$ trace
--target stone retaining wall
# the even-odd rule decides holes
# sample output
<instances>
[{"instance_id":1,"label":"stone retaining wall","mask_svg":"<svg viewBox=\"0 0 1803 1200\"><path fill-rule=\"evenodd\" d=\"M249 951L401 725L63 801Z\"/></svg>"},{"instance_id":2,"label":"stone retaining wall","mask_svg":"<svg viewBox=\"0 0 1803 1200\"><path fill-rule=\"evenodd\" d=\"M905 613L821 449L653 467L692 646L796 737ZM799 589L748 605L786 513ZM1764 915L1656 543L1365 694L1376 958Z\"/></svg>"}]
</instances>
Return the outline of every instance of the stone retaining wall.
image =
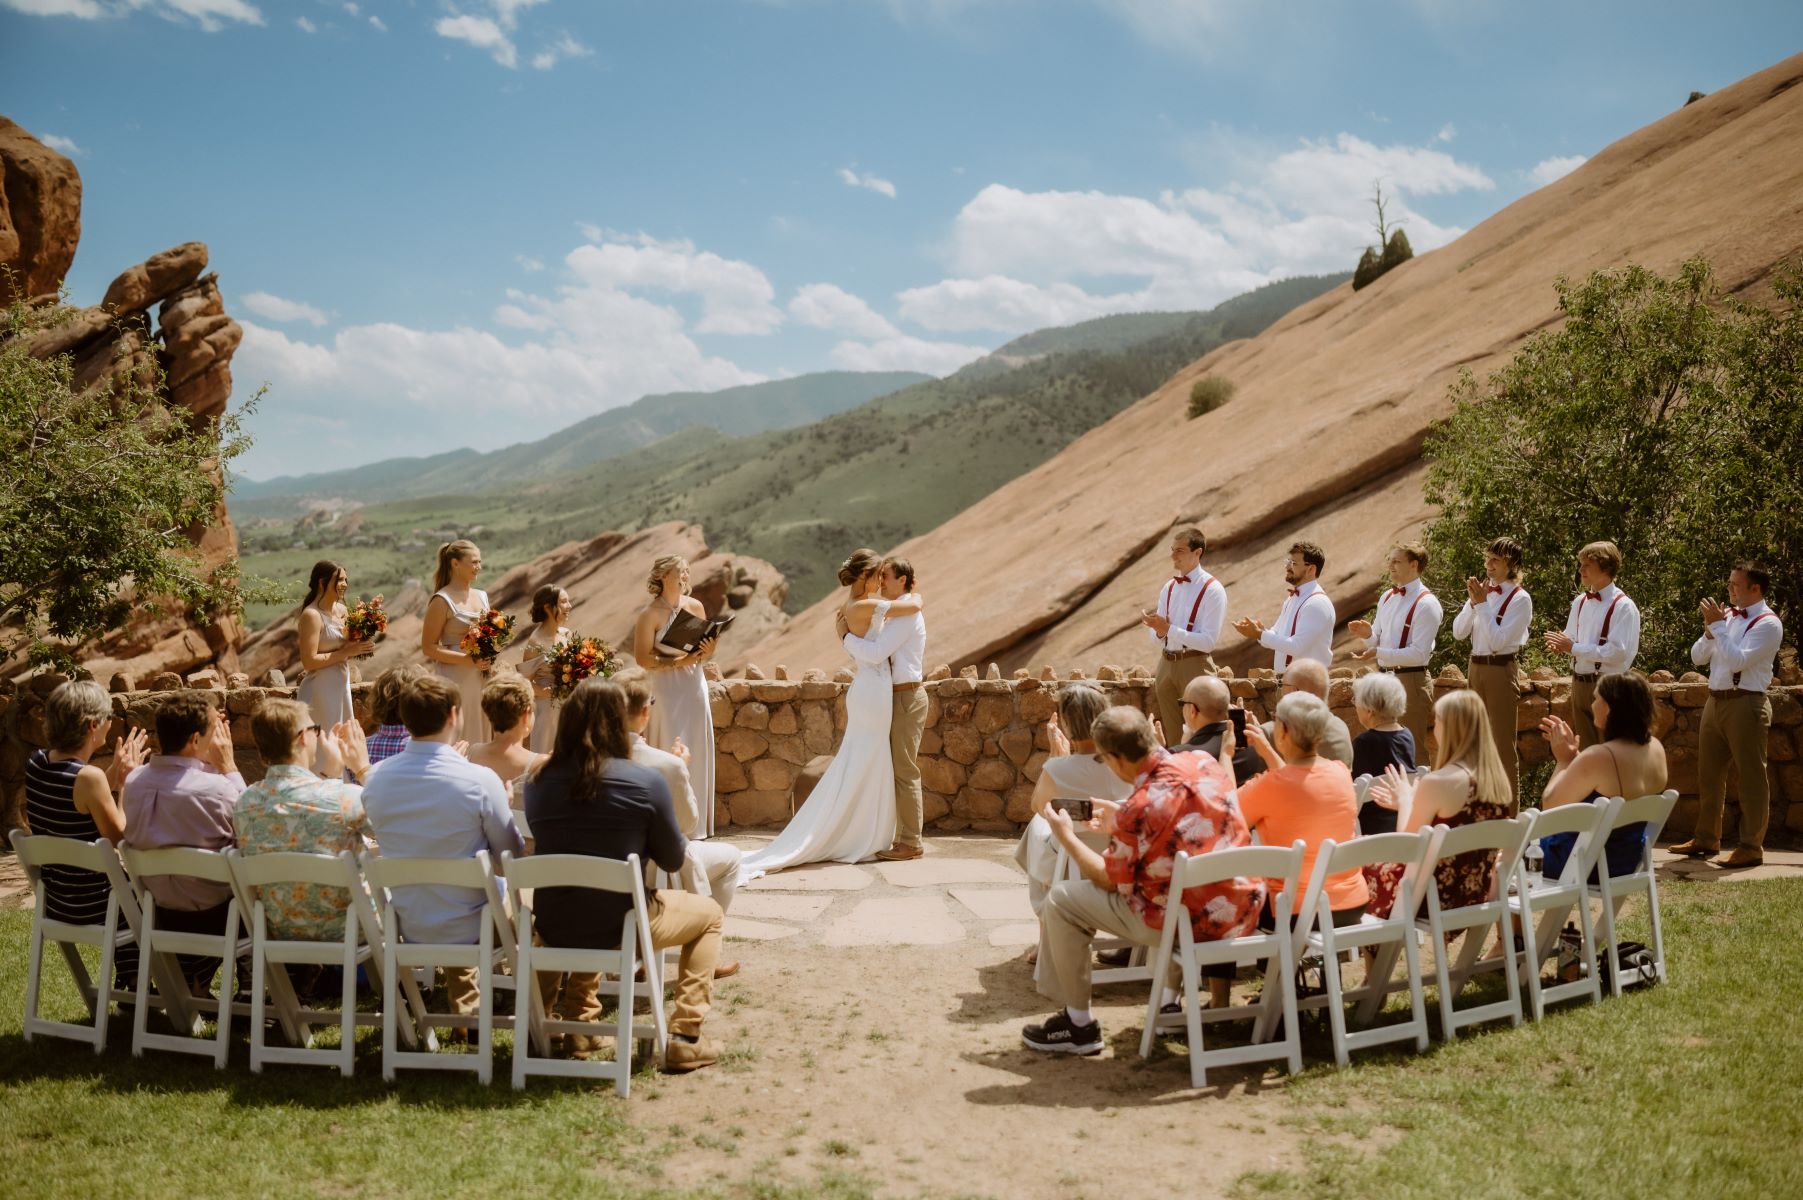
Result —
<instances>
[{"instance_id":1,"label":"stone retaining wall","mask_svg":"<svg viewBox=\"0 0 1803 1200\"><path fill-rule=\"evenodd\" d=\"M1055 714L1060 677L1050 668L1004 680L992 665L985 679L972 667L957 676L940 666L925 685L930 702L920 754L927 825L935 830L1013 833L1027 820L1029 796L1048 752L1046 722ZM746 677L710 683L716 739L716 825L770 829L783 825L829 758L846 724L844 697L850 672L832 680L813 670L800 679L764 678L753 666ZM1667 748L1672 785L1684 796L1670 826L1674 836L1688 834L1696 815L1698 729L1708 687L1699 675L1675 679L1663 671L1651 676L1657 704L1655 731ZM1803 826L1803 686L1775 687L1769 749L1772 807L1769 841L1795 841ZM23 764L29 752L44 743L40 705L55 681L47 676L0 694L0 777L7 825L19 823L23 806ZM1548 712L1569 716L1569 679L1519 677L1523 692L1517 725L1524 780L1543 778L1550 752L1537 724ZM198 688L233 717L238 761L247 781L260 778L265 767L249 738L248 717L267 695L293 696L292 687ZM1088 682L1118 702L1146 708L1151 679L1147 670L1104 667ZM1228 680L1232 694L1261 720L1269 717L1280 687L1267 670ZM115 693L115 712L131 726L150 727L166 690ZM1352 672L1340 669L1331 681L1330 705L1356 733L1360 728L1351 704ZM1457 668L1449 668L1435 684L1441 692L1464 686ZM1737 813L1733 780L1729 784L1728 834L1732 834ZM361 717L369 684L357 684L352 691Z\"/></svg>"}]
</instances>

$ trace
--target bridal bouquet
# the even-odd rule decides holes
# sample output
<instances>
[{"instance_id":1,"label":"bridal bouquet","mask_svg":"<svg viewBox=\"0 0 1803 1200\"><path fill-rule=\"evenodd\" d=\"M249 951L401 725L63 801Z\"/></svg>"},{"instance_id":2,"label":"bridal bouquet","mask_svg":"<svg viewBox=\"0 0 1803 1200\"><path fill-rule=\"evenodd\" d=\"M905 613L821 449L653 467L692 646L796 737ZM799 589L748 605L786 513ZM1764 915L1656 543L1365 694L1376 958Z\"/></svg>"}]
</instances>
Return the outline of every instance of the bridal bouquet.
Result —
<instances>
[{"instance_id":1,"label":"bridal bouquet","mask_svg":"<svg viewBox=\"0 0 1803 1200\"><path fill-rule=\"evenodd\" d=\"M612 647L599 639L572 634L569 638L557 642L546 657L552 694L559 701L566 699L581 681L597 674L604 678L613 675L619 668L619 662Z\"/></svg>"},{"instance_id":2,"label":"bridal bouquet","mask_svg":"<svg viewBox=\"0 0 1803 1200\"><path fill-rule=\"evenodd\" d=\"M482 665L491 664L512 640L516 618L492 608L485 612L465 632L460 643L460 649Z\"/></svg>"},{"instance_id":3,"label":"bridal bouquet","mask_svg":"<svg viewBox=\"0 0 1803 1200\"><path fill-rule=\"evenodd\" d=\"M344 624L346 638L351 641L372 641L378 635L384 633L388 624L388 616L383 606L384 597L379 594L368 600L360 600L348 611Z\"/></svg>"}]
</instances>

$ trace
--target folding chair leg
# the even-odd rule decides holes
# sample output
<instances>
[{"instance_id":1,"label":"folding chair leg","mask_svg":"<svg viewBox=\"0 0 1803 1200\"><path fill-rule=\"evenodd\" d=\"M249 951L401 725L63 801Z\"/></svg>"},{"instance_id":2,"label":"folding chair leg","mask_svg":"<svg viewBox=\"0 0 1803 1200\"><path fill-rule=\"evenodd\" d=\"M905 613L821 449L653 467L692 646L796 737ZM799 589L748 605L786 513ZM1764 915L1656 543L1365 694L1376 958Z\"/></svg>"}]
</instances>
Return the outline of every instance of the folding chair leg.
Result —
<instances>
[{"instance_id":1,"label":"folding chair leg","mask_svg":"<svg viewBox=\"0 0 1803 1200\"><path fill-rule=\"evenodd\" d=\"M1419 961L1419 949L1413 931L1406 931L1401 943L1408 979L1412 1019L1417 1030L1416 1047L1418 1052L1425 1052L1429 1043L1425 1001ZM1394 963L1394 951L1385 956L1390 965ZM1380 1004L1383 994L1379 991Z\"/></svg>"},{"instance_id":2,"label":"folding chair leg","mask_svg":"<svg viewBox=\"0 0 1803 1200\"><path fill-rule=\"evenodd\" d=\"M1328 946L1323 954L1323 970L1327 990L1330 1031L1336 1065L1343 1068L1349 1065L1349 1056L1342 984L1338 951ZM1372 980L1367 980L1368 987Z\"/></svg>"},{"instance_id":3,"label":"folding chair leg","mask_svg":"<svg viewBox=\"0 0 1803 1200\"><path fill-rule=\"evenodd\" d=\"M145 949L141 957L140 968L136 984L136 1000L133 1017L132 1040L132 1052L134 1057L142 1057L144 1039L147 1033L147 1016L151 1000L150 980L152 972L146 969L150 945L154 942L151 915L147 910L145 915L146 921L143 929Z\"/></svg>"},{"instance_id":4,"label":"folding chair leg","mask_svg":"<svg viewBox=\"0 0 1803 1200\"><path fill-rule=\"evenodd\" d=\"M347 913L343 975L341 986L341 1018L342 1040L339 1055L341 1076L352 1077L354 1071L356 982L357 977L355 924Z\"/></svg>"},{"instance_id":5,"label":"folding chair leg","mask_svg":"<svg viewBox=\"0 0 1803 1200\"><path fill-rule=\"evenodd\" d=\"M633 937L627 936L622 943L623 956L619 981L616 1040L615 1093L623 1099L629 1097L632 1055L635 1045L633 1035L634 983L636 947ZM655 1006L661 1010L661 997ZM647 977L653 974L648 966Z\"/></svg>"},{"instance_id":6,"label":"folding chair leg","mask_svg":"<svg viewBox=\"0 0 1803 1200\"><path fill-rule=\"evenodd\" d=\"M97 989L90 980L85 963L81 958L77 946L66 942L57 942L74 978L78 992L89 1012L90 1021L96 1018Z\"/></svg>"},{"instance_id":7,"label":"folding chair leg","mask_svg":"<svg viewBox=\"0 0 1803 1200\"><path fill-rule=\"evenodd\" d=\"M28 1043L33 1039L33 1024L37 1018L43 954L43 932L34 918L30 939L27 983L25 1006L24 1040Z\"/></svg>"},{"instance_id":8,"label":"folding chair leg","mask_svg":"<svg viewBox=\"0 0 1803 1200\"><path fill-rule=\"evenodd\" d=\"M1618 940L1615 922L1617 906L1613 895L1605 891L1601 917L1604 928L1604 944L1603 953L1607 954L1610 968L1610 988L1612 996L1618 998L1623 994L1622 971L1618 953Z\"/></svg>"},{"instance_id":9,"label":"folding chair leg","mask_svg":"<svg viewBox=\"0 0 1803 1200\"><path fill-rule=\"evenodd\" d=\"M94 1050L97 1055L105 1050L107 1028L111 1007L111 993L115 955L116 939L110 932L103 941L95 997L95 1023ZM141 963L141 970L149 970L150 963Z\"/></svg>"}]
</instances>

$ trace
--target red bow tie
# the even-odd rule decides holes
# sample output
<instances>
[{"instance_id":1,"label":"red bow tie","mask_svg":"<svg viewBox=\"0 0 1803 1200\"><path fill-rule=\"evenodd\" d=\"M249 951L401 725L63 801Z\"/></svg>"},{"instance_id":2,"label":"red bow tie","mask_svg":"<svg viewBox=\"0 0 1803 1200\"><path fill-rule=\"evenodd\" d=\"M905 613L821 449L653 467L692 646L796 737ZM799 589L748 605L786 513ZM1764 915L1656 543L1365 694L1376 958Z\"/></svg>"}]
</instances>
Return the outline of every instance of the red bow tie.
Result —
<instances>
[{"instance_id":1,"label":"red bow tie","mask_svg":"<svg viewBox=\"0 0 1803 1200\"><path fill-rule=\"evenodd\" d=\"M1503 588L1498 585L1489 585L1485 590L1490 594L1501 594Z\"/></svg>"},{"instance_id":2,"label":"red bow tie","mask_svg":"<svg viewBox=\"0 0 1803 1200\"><path fill-rule=\"evenodd\" d=\"M1582 599L1587 600L1601 601L1602 597L1600 593L1587 591Z\"/></svg>"},{"instance_id":3,"label":"red bow tie","mask_svg":"<svg viewBox=\"0 0 1803 1200\"><path fill-rule=\"evenodd\" d=\"M1293 587L1288 589L1288 595L1293 597L1299 595L1299 589Z\"/></svg>"},{"instance_id":4,"label":"red bow tie","mask_svg":"<svg viewBox=\"0 0 1803 1200\"><path fill-rule=\"evenodd\" d=\"M1189 581L1189 577L1187 574L1173 575L1173 583L1184 583Z\"/></svg>"},{"instance_id":5,"label":"red bow tie","mask_svg":"<svg viewBox=\"0 0 1803 1200\"><path fill-rule=\"evenodd\" d=\"M1386 595L1391 597L1404 594L1406 591L1406 586L1393 586Z\"/></svg>"},{"instance_id":6,"label":"red bow tie","mask_svg":"<svg viewBox=\"0 0 1803 1200\"><path fill-rule=\"evenodd\" d=\"M1730 617L1744 617L1748 615L1748 609L1733 606L1729 606L1725 611Z\"/></svg>"}]
</instances>

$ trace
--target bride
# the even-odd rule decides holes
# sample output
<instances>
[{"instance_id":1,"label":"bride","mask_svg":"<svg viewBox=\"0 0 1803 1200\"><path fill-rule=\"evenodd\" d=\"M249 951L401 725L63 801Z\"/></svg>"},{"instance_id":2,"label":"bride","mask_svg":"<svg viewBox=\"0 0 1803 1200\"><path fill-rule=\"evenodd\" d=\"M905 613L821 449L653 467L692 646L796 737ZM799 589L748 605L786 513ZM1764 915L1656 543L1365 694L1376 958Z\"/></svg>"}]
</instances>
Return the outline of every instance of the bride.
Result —
<instances>
[{"instance_id":1,"label":"bride","mask_svg":"<svg viewBox=\"0 0 1803 1200\"><path fill-rule=\"evenodd\" d=\"M892 709L890 666L884 661L874 664L856 664L856 674L845 696L848 723L837 754L804 804L772 844L743 858L740 882L792 866L818 861L860 862L893 843L896 815L889 733ZM872 551L858 550L840 566L838 581L849 589L840 610L851 632L858 637L874 637L888 615L901 616L921 611L918 599L888 602L879 595L881 558Z\"/></svg>"}]
</instances>

